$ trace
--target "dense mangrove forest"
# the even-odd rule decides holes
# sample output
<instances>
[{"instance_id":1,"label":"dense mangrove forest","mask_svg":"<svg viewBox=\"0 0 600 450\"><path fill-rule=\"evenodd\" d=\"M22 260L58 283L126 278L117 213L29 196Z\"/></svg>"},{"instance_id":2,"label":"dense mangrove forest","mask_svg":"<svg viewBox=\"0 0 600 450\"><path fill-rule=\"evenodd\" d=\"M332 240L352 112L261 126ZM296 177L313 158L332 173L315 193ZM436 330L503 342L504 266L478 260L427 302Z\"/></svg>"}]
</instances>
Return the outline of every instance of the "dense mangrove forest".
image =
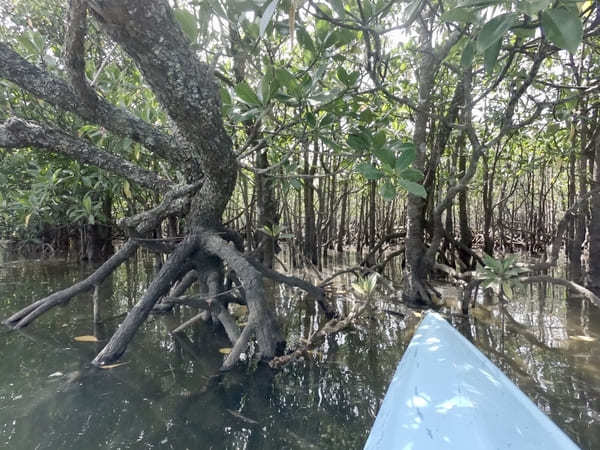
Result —
<instances>
[{"instance_id":1,"label":"dense mangrove forest","mask_svg":"<svg viewBox=\"0 0 600 450\"><path fill-rule=\"evenodd\" d=\"M8 402L23 399L16 389L0 389L0 446L36 428L8 418L13 410L38 422L36 404L70 418L69 405L88 414L87 425L72 417L81 433L103 424L88 399L103 397L106 385L121 385L106 405L117 412L119 397L160 405L161 415L136 419L137 443L192 449L204 432L208 448L359 448L364 442L393 370L424 310L437 309L509 375L584 449L600 445L600 362L598 355L600 292L600 11L597 1L545 0L143 0L8 0L0 3L0 308L2 357L20 383L38 384L36 400L22 410ZM68 448L78 430L57 431L42 445L29 438L19 448ZM96 429L104 437L93 446L113 448L135 444L122 423L119 435ZM309 426L291 412L295 408L314 415ZM61 368L38 366L45 351ZM206 404L207 424L190 412ZM173 422L176 432L164 435L161 424Z\"/></svg>"}]
</instances>

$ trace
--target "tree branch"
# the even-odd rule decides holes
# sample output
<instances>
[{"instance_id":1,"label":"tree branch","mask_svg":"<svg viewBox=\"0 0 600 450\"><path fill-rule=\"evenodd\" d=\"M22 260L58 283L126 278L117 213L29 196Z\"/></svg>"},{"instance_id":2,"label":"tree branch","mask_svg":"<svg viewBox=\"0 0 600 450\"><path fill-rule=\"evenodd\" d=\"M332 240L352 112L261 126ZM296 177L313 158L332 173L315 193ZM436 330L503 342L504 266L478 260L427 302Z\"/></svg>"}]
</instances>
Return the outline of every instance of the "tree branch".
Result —
<instances>
[{"instance_id":1,"label":"tree branch","mask_svg":"<svg viewBox=\"0 0 600 450\"><path fill-rule=\"evenodd\" d=\"M214 75L214 70L210 65L199 61L188 40L177 23L167 0L142 1L136 0L88 0L88 6L102 27L131 57L139 68L161 104L191 146L188 157L199 165L206 179L197 200L210 196L211 201L202 203L205 219L215 221L215 217L221 217L235 184L237 162L232 147L232 142L223 125L219 91ZM199 216L202 227L206 225Z\"/></svg>"},{"instance_id":2,"label":"tree branch","mask_svg":"<svg viewBox=\"0 0 600 450\"><path fill-rule=\"evenodd\" d=\"M17 118L10 118L0 124L0 147L11 148L36 147L48 149L55 152L63 154L83 163L92 165L124 177L143 186L153 189L160 187L165 188L170 186L170 182L153 172L143 169L127 160L98 148L84 140L69 135L58 129L31 121L27 121Z\"/></svg>"},{"instance_id":3,"label":"tree branch","mask_svg":"<svg viewBox=\"0 0 600 450\"><path fill-rule=\"evenodd\" d=\"M28 62L4 43L0 43L0 78L4 78L10 81L39 98L60 109L71 112L88 121L102 126L108 130L122 136L126 136L142 144L155 154L168 160L186 158L186 143L177 141L174 137L162 133L152 126L124 109L116 107L105 100L99 97L95 108L91 108L62 80Z\"/></svg>"},{"instance_id":4,"label":"tree branch","mask_svg":"<svg viewBox=\"0 0 600 450\"><path fill-rule=\"evenodd\" d=\"M96 93L87 82L85 71L84 44L87 28L87 19L86 21L87 7L84 0L70 0L69 5L69 21L66 34L65 43L65 62L71 85L76 92L89 108L95 109L98 102L98 97Z\"/></svg>"}]
</instances>

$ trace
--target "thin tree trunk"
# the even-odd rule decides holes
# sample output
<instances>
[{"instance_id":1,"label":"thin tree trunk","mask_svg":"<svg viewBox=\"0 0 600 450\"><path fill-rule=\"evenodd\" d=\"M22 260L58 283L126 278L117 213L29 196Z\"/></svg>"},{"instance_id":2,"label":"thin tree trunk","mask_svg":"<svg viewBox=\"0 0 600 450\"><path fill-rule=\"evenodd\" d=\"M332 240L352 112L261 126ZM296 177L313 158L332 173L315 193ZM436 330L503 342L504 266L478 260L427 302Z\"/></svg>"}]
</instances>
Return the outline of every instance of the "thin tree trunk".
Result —
<instances>
[{"instance_id":1,"label":"thin tree trunk","mask_svg":"<svg viewBox=\"0 0 600 450\"><path fill-rule=\"evenodd\" d=\"M596 295L600 295L600 193L592 196L590 201L591 211L591 218L589 228L589 258L588 283L589 287ZM594 164L593 169L593 178L591 188L592 190L600 188L600 133L596 130L595 135L593 138Z\"/></svg>"}]
</instances>

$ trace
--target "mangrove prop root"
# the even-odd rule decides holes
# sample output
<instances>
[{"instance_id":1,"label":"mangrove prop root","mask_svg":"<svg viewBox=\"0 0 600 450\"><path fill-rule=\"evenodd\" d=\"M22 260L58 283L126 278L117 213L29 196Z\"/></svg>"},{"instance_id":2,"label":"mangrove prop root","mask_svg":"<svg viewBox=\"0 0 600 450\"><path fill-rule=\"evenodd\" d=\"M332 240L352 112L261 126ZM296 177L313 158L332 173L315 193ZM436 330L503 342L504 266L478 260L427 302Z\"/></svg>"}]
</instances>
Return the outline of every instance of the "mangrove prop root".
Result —
<instances>
[{"instance_id":1,"label":"mangrove prop root","mask_svg":"<svg viewBox=\"0 0 600 450\"><path fill-rule=\"evenodd\" d=\"M136 240L130 240L125 243L123 247L89 276L85 279L65 289L56 292L27 306L4 321L7 326L14 328L22 328L28 325L38 317L56 306L66 303L75 296L81 293L92 290L96 286L103 282L116 268L134 254L138 246Z\"/></svg>"},{"instance_id":2,"label":"mangrove prop root","mask_svg":"<svg viewBox=\"0 0 600 450\"><path fill-rule=\"evenodd\" d=\"M246 347L251 337L255 335L259 350L259 358L270 359L282 353L285 343L272 309L265 299L262 277L260 273L234 246L230 245L216 233L205 231L199 234L200 245L205 250L225 262L236 274L245 290L248 313L248 323L235 343L231 352L222 369L231 368L239 359L242 352Z\"/></svg>"},{"instance_id":3,"label":"mangrove prop root","mask_svg":"<svg viewBox=\"0 0 600 450\"><path fill-rule=\"evenodd\" d=\"M175 248L139 301L128 313L106 345L91 363L100 366L119 360L137 331L160 299L166 304L189 303L196 307L208 308L223 326L233 346L223 365L223 371L232 368L238 361L252 339L256 340L258 349L257 356L269 360L283 353L285 342L272 307L265 297L262 276L268 276L278 281L297 286L318 297L319 303L326 312L332 312L331 307L325 303L324 290L304 281L265 270L255 262L250 262L241 252L215 232L201 228L188 235ZM135 254L140 244L135 237L126 242L120 250L85 279L32 304L11 316L4 323L10 327L19 328L25 326L55 306L66 303L77 294L92 290L99 285L121 264ZM234 272L240 285L228 291L222 285L222 265L217 270L194 263L204 255L217 258ZM207 298L180 297L194 280L202 282L198 271L202 267L212 280ZM248 323L241 331L226 307L232 301L238 303L246 303L248 310ZM340 329L348 325L345 318L330 325ZM245 293L244 298L237 298L230 293L234 290Z\"/></svg>"},{"instance_id":4,"label":"mangrove prop root","mask_svg":"<svg viewBox=\"0 0 600 450\"><path fill-rule=\"evenodd\" d=\"M337 313L333 307L328 302L326 298L325 291L322 286L316 286L306 281L299 278L282 274L272 269L269 269L253 258L248 258L248 261L260 272L265 276L278 282L293 287L297 287L311 295L315 298L319 306L328 318L336 317Z\"/></svg>"},{"instance_id":5,"label":"mangrove prop root","mask_svg":"<svg viewBox=\"0 0 600 450\"><path fill-rule=\"evenodd\" d=\"M187 236L169 257L140 300L129 312L123 322L115 332L109 341L92 362L95 365L101 366L118 360L125 351L138 328L146 319L156 302L169 291L173 283L181 274L182 268L186 266L186 261L196 249L196 242L193 236Z\"/></svg>"}]
</instances>

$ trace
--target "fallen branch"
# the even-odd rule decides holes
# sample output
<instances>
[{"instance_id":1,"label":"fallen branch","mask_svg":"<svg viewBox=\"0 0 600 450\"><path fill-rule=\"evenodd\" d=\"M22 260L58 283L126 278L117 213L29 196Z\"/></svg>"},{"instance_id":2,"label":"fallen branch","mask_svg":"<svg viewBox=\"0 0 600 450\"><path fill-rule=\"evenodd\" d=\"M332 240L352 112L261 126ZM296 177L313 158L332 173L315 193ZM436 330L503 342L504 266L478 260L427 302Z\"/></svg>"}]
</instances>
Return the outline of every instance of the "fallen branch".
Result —
<instances>
[{"instance_id":1,"label":"fallen branch","mask_svg":"<svg viewBox=\"0 0 600 450\"><path fill-rule=\"evenodd\" d=\"M310 351L318 346L326 338L352 326L358 318L359 318L369 305L370 301L364 301L361 306L357 306L358 303L355 303L351 311L347 316L340 319L331 319L305 340L304 344L287 354L272 359L269 363L270 367L276 369L280 368L289 363L304 356Z\"/></svg>"},{"instance_id":2,"label":"fallen branch","mask_svg":"<svg viewBox=\"0 0 600 450\"><path fill-rule=\"evenodd\" d=\"M600 308L600 298L590 290L574 282L569 280L542 275L532 276L521 279L520 280L521 283L531 283L546 282L550 283L564 286L576 292L592 302L595 306Z\"/></svg>"}]
</instances>

